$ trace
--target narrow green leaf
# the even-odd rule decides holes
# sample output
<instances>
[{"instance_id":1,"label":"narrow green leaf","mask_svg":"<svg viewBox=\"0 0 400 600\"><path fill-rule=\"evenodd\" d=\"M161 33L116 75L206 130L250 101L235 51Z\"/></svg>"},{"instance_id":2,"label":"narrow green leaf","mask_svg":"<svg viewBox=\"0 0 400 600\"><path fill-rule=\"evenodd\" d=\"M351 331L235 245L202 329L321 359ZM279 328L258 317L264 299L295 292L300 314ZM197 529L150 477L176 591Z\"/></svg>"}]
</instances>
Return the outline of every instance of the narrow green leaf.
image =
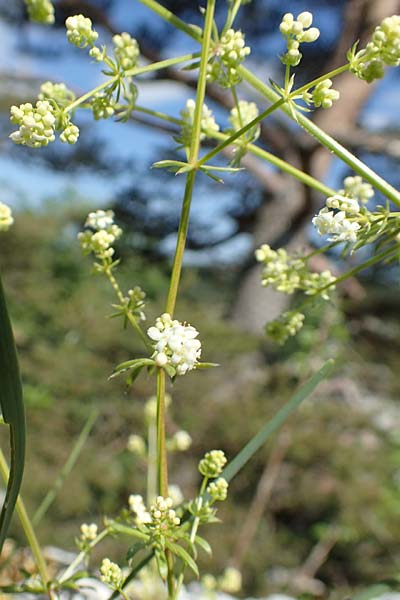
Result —
<instances>
[{"instance_id":1,"label":"narrow green leaf","mask_svg":"<svg viewBox=\"0 0 400 600\"><path fill-rule=\"evenodd\" d=\"M26 435L25 414L20 373L16 348L10 320L8 313L4 292L0 277L0 404L4 421L10 426L10 437L11 457L10 474L5 498L0 517L0 554L6 536L22 482L25 460L25 443Z\"/></svg>"},{"instance_id":2,"label":"narrow green leaf","mask_svg":"<svg viewBox=\"0 0 400 600\"><path fill-rule=\"evenodd\" d=\"M212 554L212 549L210 545L205 539L198 535L195 538L195 543L199 545L207 554L211 556Z\"/></svg>"},{"instance_id":3,"label":"narrow green leaf","mask_svg":"<svg viewBox=\"0 0 400 600\"><path fill-rule=\"evenodd\" d=\"M146 543L144 542L138 542L130 546L130 547L127 552L127 560L132 560L135 556L137 553L146 548Z\"/></svg>"},{"instance_id":4,"label":"narrow green leaf","mask_svg":"<svg viewBox=\"0 0 400 600\"><path fill-rule=\"evenodd\" d=\"M217 363L205 362L200 362L196 364L195 368L196 370L203 369L207 369L221 366Z\"/></svg>"},{"instance_id":5,"label":"narrow green leaf","mask_svg":"<svg viewBox=\"0 0 400 600\"><path fill-rule=\"evenodd\" d=\"M328 377L333 368L334 362L331 358L324 364L322 368L309 379L261 430L251 439L222 472L221 477L225 478L229 483L253 456L264 444L267 440L276 430L280 428L287 419L298 407L303 401L309 397L322 380Z\"/></svg>"},{"instance_id":6,"label":"narrow green leaf","mask_svg":"<svg viewBox=\"0 0 400 600\"><path fill-rule=\"evenodd\" d=\"M111 379L117 376L123 372L132 369L140 369L146 366L154 366L154 360L150 359L142 358L138 358L140 359L135 359L124 362L116 366L113 372L108 379Z\"/></svg>"},{"instance_id":7,"label":"narrow green leaf","mask_svg":"<svg viewBox=\"0 0 400 600\"><path fill-rule=\"evenodd\" d=\"M178 544L171 542L167 542L166 544L169 549L176 555L180 557L189 568L199 577L199 571L197 566L194 560L184 548Z\"/></svg>"}]
</instances>

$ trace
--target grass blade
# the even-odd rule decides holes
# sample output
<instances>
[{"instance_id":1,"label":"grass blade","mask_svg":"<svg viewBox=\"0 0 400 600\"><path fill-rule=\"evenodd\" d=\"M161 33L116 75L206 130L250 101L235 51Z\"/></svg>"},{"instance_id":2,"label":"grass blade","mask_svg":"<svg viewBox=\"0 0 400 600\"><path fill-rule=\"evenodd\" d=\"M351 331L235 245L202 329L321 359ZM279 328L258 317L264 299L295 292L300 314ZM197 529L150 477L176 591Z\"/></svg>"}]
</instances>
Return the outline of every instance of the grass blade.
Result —
<instances>
[{"instance_id":1,"label":"grass blade","mask_svg":"<svg viewBox=\"0 0 400 600\"><path fill-rule=\"evenodd\" d=\"M0 279L0 404L4 421L10 426L10 444L11 454L10 475L8 481L6 495L0 517L0 554L5 539L21 486L25 461L26 429L21 379L16 348L2 284Z\"/></svg>"},{"instance_id":2,"label":"grass blade","mask_svg":"<svg viewBox=\"0 0 400 600\"><path fill-rule=\"evenodd\" d=\"M309 397L322 380L328 377L332 370L334 362L331 358L324 364L322 368L309 379L294 395L259 432L252 438L227 466L222 473L221 477L225 478L228 482L231 481L276 430L280 428L287 419L299 406L303 401Z\"/></svg>"},{"instance_id":3,"label":"grass blade","mask_svg":"<svg viewBox=\"0 0 400 600\"><path fill-rule=\"evenodd\" d=\"M87 440L98 415L98 411L93 411L89 416L68 458L55 480L54 483L42 501L31 520L34 526L38 525L53 502L68 476L74 467Z\"/></svg>"}]
</instances>

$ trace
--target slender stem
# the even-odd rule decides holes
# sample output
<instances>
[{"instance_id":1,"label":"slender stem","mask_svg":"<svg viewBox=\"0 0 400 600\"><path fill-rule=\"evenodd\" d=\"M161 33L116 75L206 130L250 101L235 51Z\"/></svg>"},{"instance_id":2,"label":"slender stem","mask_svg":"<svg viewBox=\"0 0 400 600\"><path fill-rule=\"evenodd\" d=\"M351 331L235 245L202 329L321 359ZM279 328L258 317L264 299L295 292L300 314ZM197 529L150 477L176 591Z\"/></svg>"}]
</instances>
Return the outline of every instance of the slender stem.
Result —
<instances>
[{"instance_id":1,"label":"slender stem","mask_svg":"<svg viewBox=\"0 0 400 600\"><path fill-rule=\"evenodd\" d=\"M296 119L300 126L321 143L325 147L332 152L342 160L356 172L380 191L396 205L400 207L400 193L392 186L371 169L328 134L321 129L313 122L299 112L296 112ZM243 66L239 66L238 71L247 82L265 97L276 104L279 99L279 95ZM279 107L291 118L293 117L288 107L281 103ZM329 76L327 73L322 80ZM303 86L297 93L305 88ZM319 80L314 80L313 85Z\"/></svg>"},{"instance_id":2,"label":"slender stem","mask_svg":"<svg viewBox=\"0 0 400 600\"><path fill-rule=\"evenodd\" d=\"M201 34L197 28L192 27L176 16L170 11L164 7L154 0L139 0L142 4L146 6L150 9L157 14L167 22L174 27L182 31L197 41L201 42Z\"/></svg>"},{"instance_id":3,"label":"slender stem","mask_svg":"<svg viewBox=\"0 0 400 600\"><path fill-rule=\"evenodd\" d=\"M136 318L128 308L126 304L126 301L119 285L109 265L104 263L104 271L111 284L124 311L125 316L136 331L139 335L147 350L149 347L149 342L145 334L138 323Z\"/></svg>"},{"instance_id":4,"label":"slender stem","mask_svg":"<svg viewBox=\"0 0 400 600\"><path fill-rule=\"evenodd\" d=\"M63 574L60 578L58 582L62 583L69 579L85 558L87 554L87 551L81 551L76 557ZM93 548L109 534L108 530L104 529L101 533L99 533L93 541L89 545L89 549Z\"/></svg>"},{"instance_id":5,"label":"slender stem","mask_svg":"<svg viewBox=\"0 0 400 600\"><path fill-rule=\"evenodd\" d=\"M159 494L165 498L168 496L168 471L166 451L165 430L165 372L162 368L158 368L157 371L157 455L158 477L158 486Z\"/></svg>"},{"instance_id":6,"label":"slender stem","mask_svg":"<svg viewBox=\"0 0 400 600\"><path fill-rule=\"evenodd\" d=\"M182 119L177 118L173 117L172 116L162 112L137 105L135 105L135 111L143 113L162 120L168 122L175 124L180 126L182 123Z\"/></svg>"},{"instance_id":7,"label":"slender stem","mask_svg":"<svg viewBox=\"0 0 400 600\"><path fill-rule=\"evenodd\" d=\"M152 420L148 427L148 458L147 481L147 505L150 506L157 494L157 434L156 423Z\"/></svg>"},{"instance_id":8,"label":"slender stem","mask_svg":"<svg viewBox=\"0 0 400 600\"><path fill-rule=\"evenodd\" d=\"M19 495L16 505L16 509L17 513L33 555L41 578L44 586L47 588L49 581L50 581L44 557L42 551L23 501L21 495ZM2 450L0 450L0 471L4 482L7 482L9 478L9 469ZM49 589L48 594L50 599L53 597L51 592Z\"/></svg>"},{"instance_id":9,"label":"slender stem","mask_svg":"<svg viewBox=\"0 0 400 600\"><path fill-rule=\"evenodd\" d=\"M64 112L71 112L80 105L84 103L93 96L104 89L111 85L117 80L119 76L115 76L98 85L98 86L79 97L70 104L64 109Z\"/></svg>"},{"instance_id":10,"label":"slender stem","mask_svg":"<svg viewBox=\"0 0 400 600\"><path fill-rule=\"evenodd\" d=\"M117 590L120 595L121 595L124 600L130 600L126 593L124 592L122 588L118 588Z\"/></svg>"},{"instance_id":11,"label":"slender stem","mask_svg":"<svg viewBox=\"0 0 400 600\"><path fill-rule=\"evenodd\" d=\"M229 7L227 19L224 27L222 31L223 35L227 30L231 28L233 24L241 5L241 0L235 0L234 4Z\"/></svg>"}]
</instances>

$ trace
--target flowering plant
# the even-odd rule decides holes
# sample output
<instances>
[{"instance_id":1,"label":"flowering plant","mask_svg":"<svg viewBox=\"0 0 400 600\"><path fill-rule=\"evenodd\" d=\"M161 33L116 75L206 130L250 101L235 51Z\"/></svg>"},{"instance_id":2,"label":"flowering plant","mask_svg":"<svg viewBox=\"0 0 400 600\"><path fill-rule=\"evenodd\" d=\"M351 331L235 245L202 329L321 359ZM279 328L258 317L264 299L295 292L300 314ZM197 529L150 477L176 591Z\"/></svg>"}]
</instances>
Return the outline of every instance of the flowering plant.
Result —
<instances>
[{"instance_id":1,"label":"flowering plant","mask_svg":"<svg viewBox=\"0 0 400 600\"><path fill-rule=\"evenodd\" d=\"M91 111L93 118L127 120L136 110L177 126L175 138L183 160L160 160L154 165L184 177L186 182L169 289L164 313L144 329L146 294L138 285L124 293L115 275L119 264L115 245L123 233L111 209L91 211L78 237L83 253L94 257L94 271L107 277L116 295L115 315L131 326L143 344L143 357L129 359L116 366L110 378L124 375L130 387L144 369L155 378L156 397L145 407L145 417L158 434L146 440L133 433L128 440L128 449L144 458L156 455L156 473L150 476L146 500L138 493L131 494L118 516L106 518L100 531L97 524L82 524L77 543L80 553L67 569L55 578L50 578L39 545L24 507L18 510L38 566L38 574L10 591L25 591L55 599L65 589L80 589L80 580L88 574L90 554L109 535L130 539L122 567L105 556L98 571L100 580L110 588L110 597L129 598L136 576L144 577L143 572L159 578L162 592L170 600L178 600L188 569L198 577L197 552L212 552L207 541L198 534L201 526L217 521L217 503L226 501L230 480L283 421L330 371L327 364L229 464L223 450L210 450L199 462L200 481L197 496L188 500L168 481L168 452L187 449L192 441L188 432L180 431L168 440L165 429L165 417L168 406L167 384L193 372L218 365L202 361L203 351L200 334L195 327L174 317L190 216L191 201L197 178L203 174L218 181L239 169L247 152L271 163L326 196L325 206L311 219L316 231L329 242L311 253L290 255L285 249L273 249L266 243L256 250L256 260L263 265L262 284L287 294L301 293L305 296L300 306L286 312L267 326L267 332L281 344L300 330L306 317L307 306L318 298L328 301L338 283L373 264L399 260L400 213L391 210L389 201L400 207L400 193L302 114L318 107L328 109L339 100L339 92L332 87L335 76L347 71L368 82L383 76L386 68L400 65L400 16L391 16L378 25L366 49L351 48L344 65L296 89L294 69L302 62L301 46L316 41L320 33L310 12L284 14L279 28L288 48L281 58L284 68L283 83L267 85L243 66L251 50L242 31L234 29L236 15L245 0L228 0L225 24L219 31L214 19L216 0L208 0L202 29L186 24L155 0L139 0L142 4L198 42L201 51L141 66L138 42L125 32L113 36L111 49L99 44L99 35L88 16L74 15L66 18L66 40L87 53L89 59L102 65L106 81L79 97L63 83L44 82L35 101L11 107L11 121L17 128L10 136L13 142L36 150L54 142L58 134L62 143L78 144L80 130L73 120L78 109ZM276 110L282 110L356 172L345 179L342 189L334 190L256 145L262 123ZM187 101L178 118L139 105L140 75L183 64L198 72L196 99ZM371 258L337 278L329 271L313 272L309 259L336 246L349 255L368 245L371 249ZM204 102L208 82L219 85L232 95L233 107L228 117L229 125L224 132ZM55 14L50 0L26 0L31 19L51 25ZM240 575L230 567L220 580L205 580L205 587L236 592L240 586ZM239 96L241 80L246 82L271 103L265 110ZM0 231L6 230L14 223L10 208L0 202ZM0 525L0 540L4 539L10 515L16 500L6 503ZM228 146L233 148L232 161L222 167L211 162ZM388 199L388 206L368 207L375 187ZM0 395L5 422L11 395ZM3 372L7 361L9 346L2 348ZM203 151L201 142L214 142L213 150ZM8 471L1 454L0 466L5 479ZM22 436L21 420L15 419L14 425ZM155 465L148 459L149 473Z\"/></svg>"}]
</instances>

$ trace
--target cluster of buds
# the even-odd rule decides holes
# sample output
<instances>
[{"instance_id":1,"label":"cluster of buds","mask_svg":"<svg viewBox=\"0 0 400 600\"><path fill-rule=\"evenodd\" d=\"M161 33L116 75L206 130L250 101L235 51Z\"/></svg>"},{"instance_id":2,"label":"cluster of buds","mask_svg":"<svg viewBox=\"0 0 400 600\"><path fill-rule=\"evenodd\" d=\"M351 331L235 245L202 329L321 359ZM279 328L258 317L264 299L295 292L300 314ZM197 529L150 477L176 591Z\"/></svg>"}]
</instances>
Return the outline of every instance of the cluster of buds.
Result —
<instances>
[{"instance_id":1,"label":"cluster of buds","mask_svg":"<svg viewBox=\"0 0 400 600\"><path fill-rule=\"evenodd\" d=\"M61 142L70 144L71 145L75 144L78 140L79 136L79 128L75 125L71 123L69 123L62 132L60 136L60 138Z\"/></svg>"},{"instance_id":2,"label":"cluster of buds","mask_svg":"<svg viewBox=\"0 0 400 600\"><path fill-rule=\"evenodd\" d=\"M211 58L207 66L207 79L212 82L216 82L224 87L230 87L239 83L241 78L238 72L238 67L251 52L251 48L245 44L244 34L240 31L236 31L232 29L228 29L214 46L211 52Z\"/></svg>"},{"instance_id":3,"label":"cluster of buds","mask_svg":"<svg viewBox=\"0 0 400 600\"><path fill-rule=\"evenodd\" d=\"M132 289L129 289L125 300L128 310L138 318L143 321L147 319L144 312L145 304L146 294L140 286L136 286Z\"/></svg>"},{"instance_id":4,"label":"cluster of buds","mask_svg":"<svg viewBox=\"0 0 400 600\"><path fill-rule=\"evenodd\" d=\"M29 17L31 20L39 23L44 24L50 25L54 23L55 19L54 14L54 8L50 0L25 0L25 2Z\"/></svg>"},{"instance_id":5,"label":"cluster of buds","mask_svg":"<svg viewBox=\"0 0 400 600\"><path fill-rule=\"evenodd\" d=\"M152 533L153 543L156 548L162 550L164 549L166 539L175 537L177 529L180 524L180 519L176 514L175 510L172 508L174 504L173 499L169 497L165 498L161 496L158 496L150 508L150 512L151 520L148 527Z\"/></svg>"},{"instance_id":6,"label":"cluster of buds","mask_svg":"<svg viewBox=\"0 0 400 600\"><path fill-rule=\"evenodd\" d=\"M100 570L100 576L102 581L113 589L118 590L122 587L123 579L121 568L115 563L114 563L107 558L104 558L101 565Z\"/></svg>"},{"instance_id":7,"label":"cluster of buds","mask_svg":"<svg viewBox=\"0 0 400 600\"><path fill-rule=\"evenodd\" d=\"M67 31L66 35L69 42L79 48L93 47L98 37L98 33L92 28L92 22L88 17L84 17L81 13L67 18L65 23Z\"/></svg>"},{"instance_id":8,"label":"cluster of buds","mask_svg":"<svg viewBox=\"0 0 400 600\"><path fill-rule=\"evenodd\" d=\"M142 496L137 494L133 495L133 494L128 497L128 502L130 510L134 513L135 517L135 522L137 525L146 524L151 522L151 516L146 507L143 500Z\"/></svg>"},{"instance_id":9,"label":"cluster of buds","mask_svg":"<svg viewBox=\"0 0 400 600\"><path fill-rule=\"evenodd\" d=\"M97 536L98 531L98 527L96 524L92 523L93 524L89 524L83 523L80 528L81 534L80 540L85 543L87 543L93 541Z\"/></svg>"},{"instance_id":10,"label":"cluster of buds","mask_svg":"<svg viewBox=\"0 0 400 600\"><path fill-rule=\"evenodd\" d=\"M209 484L206 491L210 495L212 502L219 501L225 501L227 497L228 491L228 482L223 478L220 477L215 480Z\"/></svg>"},{"instance_id":11,"label":"cluster of buds","mask_svg":"<svg viewBox=\"0 0 400 600\"><path fill-rule=\"evenodd\" d=\"M169 451L178 451L183 452L187 451L190 447L192 443L192 439L189 433L183 430L178 430L169 441Z\"/></svg>"},{"instance_id":12,"label":"cluster of buds","mask_svg":"<svg viewBox=\"0 0 400 600\"><path fill-rule=\"evenodd\" d=\"M353 198L362 204L366 204L374 195L374 191L372 185L366 182L364 182L360 176L349 176L344 179L344 189L339 190L339 194L346 197Z\"/></svg>"},{"instance_id":13,"label":"cluster of buds","mask_svg":"<svg viewBox=\"0 0 400 600\"><path fill-rule=\"evenodd\" d=\"M206 453L204 457L199 463L199 472L205 477L210 479L214 479L220 476L224 467L227 463L227 459L224 452L221 450L213 450Z\"/></svg>"},{"instance_id":14,"label":"cluster of buds","mask_svg":"<svg viewBox=\"0 0 400 600\"><path fill-rule=\"evenodd\" d=\"M80 242L82 250L86 254L93 252L96 257L103 261L110 261L115 251L112 246L117 239L122 235L122 231L114 222L114 213L110 210L106 211L102 210L98 210L89 214L84 226L90 228L78 234L78 239Z\"/></svg>"},{"instance_id":15,"label":"cluster of buds","mask_svg":"<svg viewBox=\"0 0 400 600\"><path fill-rule=\"evenodd\" d=\"M300 43L310 43L316 41L321 33L317 27L311 27L313 19L311 12L306 11L299 14L296 20L291 12L284 15L279 28L281 32L286 39L287 45L287 52L281 58L282 63L289 66L294 67L300 63L302 56L300 49Z\"/></svg>"},{"instance_id":16,"label":"cluster of buds","mask_svg":"<svg viewBox=\"0 0 400 600\"><path fill-rule=\"evenodd\" d=\"M10 119L13 124L19 125L19 129L10 135L11 140L17 144L25 145L35 149L47 145L55 140L55 129L56 119L53 106L46 100L38 100L35 107L30 103L22 104L18 107L14 105L11 108L11 115Z\"/></svg>"},{"instance_id":17,"label":"cluster of buds","mask_svg":"<svg viewBox=\"0 0 400 600\"><path fill-rule=\"evenodd\" d=\"M131 37L129 33L124 32L113 36L114 52L116 58L122 70L127 71L135 67L140 53L137 41Z\"/></svg>"},{"instance_id":18,"label":"cluster of buds","mask_svg":"<svg viewBox=\"0 0 400 600\"><path fill-rule=\"evenodd\" d=\"M182 129L181 134L177 141L185 147L189 147L192 139L193 126L196 103L193 99L188 99L186 103L185 108L180 111L180 114L182 118ZM216 122L211 110L207 106L206 104L203 104L202 111L200 140L203 141L208 136L212 136L214 133L219 131L219 126Z\"/></svg>"},{"instance_id":19,"label":"cluster of buds","mask_svg":"<svg viewBox=\"0 0 400 600\"><path fill-rule=\"evenodd\" d=\"M376 27L371 40L364 49L357 52L355 47L349 52L348 56L351 70L361 79L371 82L384 76L385 66L400 66L400 15L394 15L385 19Z\"/></svg>"},{"instance_id":20,"label":"cluster of buds","mask_svg":"<svg viewBox=\"0 0 400 600\"><path fill-rule=\"evenodd\" d=\"M312 92L307 92L303 94L303 98L307 104L313 103L316 108L321 107L325 109L331 108L334 102L338 100L340 96L340 92L332 88L332 80L326 79L316 85Z\"/></svg>"},{"instance_id":21,"label":"cluster of buds","mask_svg":"<svg viewBox=\"0 0 400 600\"><path fill-rule=\"evenodd\" d=\"M324 287L334 280L332 274L327 270L320 273L314 273L309 271L304 259L290 256L285 249L272 250L269 245L263 244L255 253L256 259L263 264L262 283L263 286L270 286L281 293L292 294L296 291L302 291L309 295L314 295L318 293L320 289ZM321 294L324 299L328 299L328 293L326 290Z\"/></svg>"},{"instance_id":22,"label":"cluster of buds","mask_svg":"<svg viewBox=\"0 0 400 600\"><path fill-rule=\"evenodd\" d=\"M266 326L266 333L277 343L281 345L285 343L290 336L294 336L299 332L303 325L305 317L301 312L295 311L286 311L279 318L270 322Z\"/></svg>"},{"instance_id":23,"label":"cluster of buds","mask_svg":"<svg viewBox=\"0 0 400 600\"><path fill-rule=\"evenodd\" d=\"M144 457L146 452L146 444L143 438L139 435L135 434L131 434L128 439L127 444L127 450L131 453L136 455L140 457Z\"/></svg>"},{"instance_id":24,"label":"cluster of buds","mask_svg":"<svg viewBox=\"0 0 400 600\"><path fill-rule=\"evenodd\" d=\"M108 94L103 94L97 93L92 99L91 103L91 107L94 119L97 120L106 119L114 115L115 111L115 104L113 98Z\"/></svg>"},{"instance_id":25,"label":"cluster of buds","mask_svg":"<svg viewBox=\"0 0 400 600\"><path fill-rule=\"evenodd\" d=\"M148 329L147 334L154 344L154 353L152 357L155 361L156 365L160 367L171 366L177 375L183 375L197 366L201 353L201 342L197 339L198 331L190 325L181 323L177 320L173 320L168 313L165 313L157 318L155 325Z\"/></svg>"},{"instance_id":26,"label":"cluster of buds","mask_svg":"<svg viewBox=\"0 0 400 600\"><path fill-rule=\"evenodd\" d=\"M238 102L238 106L233 108L230 112L229 121L232 127L233 132L238 131L258 117L259 113L258 107L254 102L250 102L243 100ZM260 125L256 124L239 138L239 141L246 143L255 141L260 136Z\"/></svg>"},{"instance_id":27,"label":"cluster of buds","mask_svg":"<svg viewBox=\"0 0 400 600\"><path fill-rule=\"evenodd\" d=\"M67 87L64 83L55 83L48 81L41 85L40 90L38 97L39 100L50 100L56 103L59 107L63 107L75 100L76 96L74 92Z\"/></svg>"},{"instance_id":28,"label":"cluster of buds","mask_svg":"<svg viewBox=\"0 0 400 600\"><path fill-rule=\"evenodd\" d=\"M0 203L0 231L7 231L11 226L14 222L13 215L12 217L12 212L9 206L1 202Z\"/></svg>"}]
</instances>

